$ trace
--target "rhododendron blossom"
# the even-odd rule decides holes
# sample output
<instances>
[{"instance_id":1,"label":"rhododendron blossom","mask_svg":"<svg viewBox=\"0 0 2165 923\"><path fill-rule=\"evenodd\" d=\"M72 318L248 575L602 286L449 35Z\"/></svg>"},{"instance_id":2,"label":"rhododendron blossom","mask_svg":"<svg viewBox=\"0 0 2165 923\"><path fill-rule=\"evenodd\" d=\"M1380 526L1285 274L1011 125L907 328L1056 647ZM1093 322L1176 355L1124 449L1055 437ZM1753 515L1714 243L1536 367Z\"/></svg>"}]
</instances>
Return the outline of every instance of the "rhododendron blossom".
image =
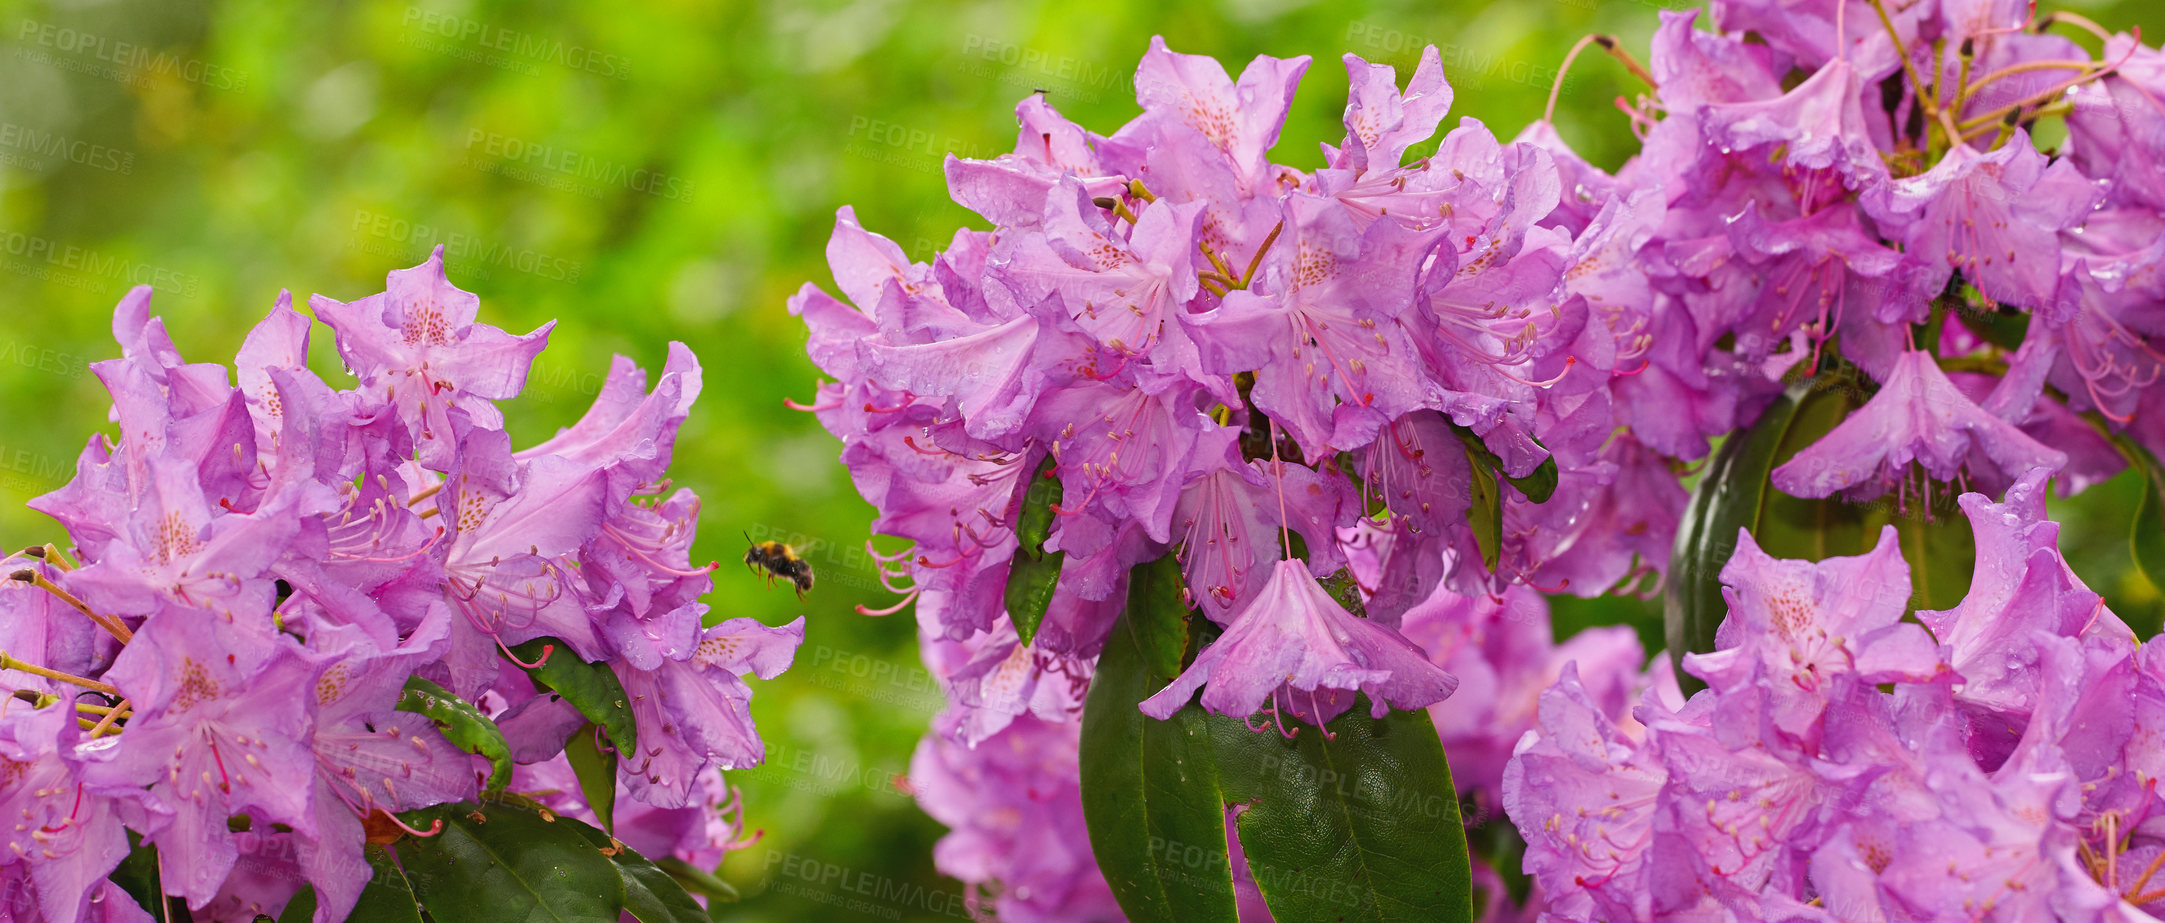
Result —
<instances>
[{"instance_id":1,"label":"rhododendron blossom","mask_svg":"<svg viewBox=\"0 0 2165 923\"><path fill-rule=\"evenodd\" d=\"M939 868L993 894L1003 920L1101 920L1132 880L991 818L1033 817L1069 845L1088 837L1072 786L1092 762L1014 756L1075 738L1111 645L1188 644L1129 708L1193 731L1198 714L1242 720L1253 732L1335 739L1358 695L1372 718L1425 708L1468 802L1505 809L1525 845L1474 862L1491 919L2129 919L2165 908L2149 766L2156 658L2061 556L2044 492L2076 493L2159 451L2165 254L2165 57L2135 36L2009 3L1717 0L1705 11L1662 11L1644 65L1609 37L1589 37L1649 87L1621 105L1640 151L1612 174L1574 154L1546 113L1506 141L1472 118L1447 126L1451 77L1431 47L1408 76L1348 54L1344 138L1304 165L1274 148L1307 59L1258 58L1239 74L1153 39L1135 72L1139 115L1105 135L1066 120L1042 95L1021 102L1013 153L945 162L951 196L989 222L920 263L840 209L827 253L842 299L809 284L789 300L824 376L808 409L833 436L880 532L911 544L879 555L895 612L913 603L926 660L952 700L919 750L920 801L952 829ZM1542 597L1706 588L1726 612L1709 645L1647 657L1629 628L1603 626L1557 641ZM1861 556L1761 526L1761 487L1833 518L1873 516ZM1694 535L1743 467L1734 457L1779 446L1750 477L1747 527ZM1966 516L1974 572L1922 570L1920 533L1957 524ZM1133 602L1141 566L1172 558L1186 610L1166 617ZM1023 808L951 783L992 777L1048 796ZM1121 620L1179 620L1166 635L1112 636ZM1226 855L1255 857L1235 798ZM1959 606L1919 603L1966 577ZM1523 902L1500 894L1519 871L1532 879ZM1782 525L1824 539L1830 525Z\"/></svg>"},{"instance_id":2,"label":"rhododendron blossom","mask_svg":"<svg viewBox=\"0 0 2165 923\"><path fill-rule=\"evenodd\" d=\"M647 394L642 373L621 356L589 417L538 448L516 453L494 402L515 399L549 328L516 338L475 320L479 299L448 282L440 250L420 267L390 272L387 292L347 303L313 300L359 385L340 390L307 366L311 322L283 294L239 350L237 388L221 365L184 363L139 287L120 302L113 325L123 356L96 364L112 395L120 439L92 435L70 484L31 503L65 526L70 540L10 553L0 594L0 682L13 696L0 712L0 795L21 825L3 864L28 919L154 919L138 899L105 882L138 840L164 891L206 920L277 916L306 884L320 923L346 918L375 876L363 850L440 835L442 821L420 828L399 815L479 798L513 799L540 768L497 766L473 728L413 706L462 709L469 722L501 727L523 763L549 766L587 719L524 721L522 705L542 698L524 671L556 657L620 673L640 725L639 749L616 755L627 797L615 822L653 856L712 866L741 841L733 794L717 772L761 759L744 674L770 678L787 668L803 631L732 620L702 632L710 568L688 560L698 500L668 485L669 448L698 387L698 364L677 345L659 388ZM546 780L524 791L571 812L586 812L584 796ZM538 662L510 649L543 638Z\"/></svg>"}]
</instances>

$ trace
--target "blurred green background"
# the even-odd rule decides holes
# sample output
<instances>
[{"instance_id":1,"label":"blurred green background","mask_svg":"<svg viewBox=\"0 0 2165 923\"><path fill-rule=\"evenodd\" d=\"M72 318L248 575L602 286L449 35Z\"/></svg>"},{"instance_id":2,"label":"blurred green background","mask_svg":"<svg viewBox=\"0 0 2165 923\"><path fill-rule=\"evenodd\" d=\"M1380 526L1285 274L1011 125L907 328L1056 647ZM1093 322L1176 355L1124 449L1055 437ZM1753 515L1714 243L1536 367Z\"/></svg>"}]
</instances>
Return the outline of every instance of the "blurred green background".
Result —
<instances>
[{"instance_id":1,"label":"blurred green background","mask_svg":"<svg viewBox=\"0 0 2165 923\"><path fill-rule=\"evenodd\" d=\"M734 561L750 535L793 542L815 563L821 584L806 602L727 566L711 601L717 616L810 617L796 669L757 688L753 709L771 749L768 766L732 774L764 839L723 867L747 897L726 919L766 921L959 918L961 886L933 871L930 847L941 832L894 784L941 697L917 660L911 617L862 618L851 607L887 604L861 551L870 515L836 462L838 444L783 399L811 397L816 374L782 302L804 281L829 282L822 248L841 204L922 260L974 217L948 201L938 167L945 152L992 157L1014 143L1013 103L1038 88L1071 119L1108 134L1136 112L1128 80L1152 33L1238 68L1255 54L1316 56L1277 154L1298 167L1318 166L1317 142L1339 140L1346 51L1409 71L1425 43L1441 47L1460 115L1479 117L1506 139L1539 114L1565 49L1587 31L1617 32L1641 56L1658 6L1645 2L928 2L924 0L789 3L187 2L0 2L0 492L0 542L11 548L60 536L19 502L63 484L89 431L104 426L107 399L84 363L113 355L108 312L129 285L146 281L184 356L224 363L281 288L347 299L381 290L386 270L413 265L443 243L452 281L482 295L484 320L517 332L560 320L523 399L504 404L517 441L534 443L585 409L613 352L658 367L670 338L689 342L706 364L706 391L680 442L675 477L706 498L699 556ZM1569 74L1557 118L1562 134L1597 164L1616 167L1635 145L1611 100L1639 90L1613 61L1590 54ZM2158 595L2123 563L2131 485L2124 478L2072 513L2068 533L2092 582L2122 607L2155 609ZM2165 13L2151 0L2065 2L2108 25L2165 35ZM841 874L920 886L922 899L849 905ZM1569 605L1560 626L1645 617L1648 605L1608 601ZM343 380L320 326L314 360L332 381Z\"/></svg>"}]
</instances>

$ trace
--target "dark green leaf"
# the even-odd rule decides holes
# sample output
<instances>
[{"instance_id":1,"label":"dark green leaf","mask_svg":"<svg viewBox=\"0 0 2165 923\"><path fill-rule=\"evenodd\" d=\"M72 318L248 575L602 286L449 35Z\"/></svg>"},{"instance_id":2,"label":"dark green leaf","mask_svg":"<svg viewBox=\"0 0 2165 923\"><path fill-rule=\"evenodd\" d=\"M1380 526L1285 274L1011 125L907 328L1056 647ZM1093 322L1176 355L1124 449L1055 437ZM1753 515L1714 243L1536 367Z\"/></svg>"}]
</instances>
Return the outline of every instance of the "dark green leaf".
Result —
<instances>
[{"instance_id":1,"label":"dark green leaf","mask_svg":"<svg viewBox=\"0 0 2165 923\"><path fill-rule=\"evenodd\" d=\"M1770 472L1830 431L1868 399L1849 372L1837 371L1792 386L1751 428L1728 439L1707 468L1680 523L1668 578L1665 614L1668 646L1673 653L1713 651L1715 632L1727 611L1718 575L1734 550L1739 529L1749 530L1760 547L1773 557L1819 561L1829 557L1863 555L1876 546L1885 525L1895 526L1914 589L1908 608L1945 609L1957 605L1966 593L1975 555L1968 522L1954 502L1952 489L1936 494L1930 507L1920 501L1855 504L1836 497L1819 499L1791 497L1770 485ZM1695 676L1678 674L1687 694L1703 686Z\"/></svg>"},{"instance_id":2,"label":"dark green leaf","mask_svg":"<svg viewBox=\"0 0 2165 923\"><path fill-rule=\"evenodd\" d=\"M405 838L397 844L399 861L422 906L437 923L497 923L501 921L615 923L626 906L626 887L615 865L582 831L593 828L569 818L547 815L506 800L441 806L401 815L410 824L425 829L437 819L444 825L434 836Z\"/></svg>"},{"instance_id":3,"label":"dark green leaf","mask_svg":"<svg viewBox=\"0 0 2165 923\"><path fill-rule=\"evenodd\" d=\"M137 831L129 830L126 835L132 849L107 878L118 885L159 923L193 921L184 899L164 897L161 911L162 883L157 848L153 845L143 844Z\"/></svg>"},{"instance_id":4,"label":"dark green leaf","mask_svg":"<svg viewBox=\"0 0 2165 923\"><path fill-rule=\"evenodd\" d=\"M1453 431L1460 437L1469 462L1472 501L1467 515L1486 570L1493 572L1499 561L1501 545L1503 515L1499 465L1496 458L1481 440L1469 430L1453 425Z\"/></svg>"},{"instance_id":5,"label":"dark green leaf","mask_svg":"<svg viewBox=\"0 0 2165 923\"><path fill-rule=\"evenodd\" d=\"M615 673L606 664L582 662L562 640L547 637L531 640L510 649L521 662L533 663L543 657L545 649L553 649L538 666L526 669L537 686L555 691L587 718L603 727L616 750L621 753L638 753L636 728L628 697Z\"/></svg>"},{"instance_id":6,"label":"dark green leaf","mask_svg":"<svg viewBox=\"0 0 2165 923\"><path fill-rule=\"evenodd\" d=\"M495 723L471 704L430 681L417 675L409 678L397 707L401 710L422 714L430 718L450 742L464 750L487 758L492 766L485 789L492 794L501 791L511 778L513 765L508 743Z\"/></svg>"},{"instance_id":7,"label":"dark green leaf","mask_svg":"<svg viewBox=\"0 0 2165 923\"><path fill-rule=\"evenodd\" d=\"M613 750L603 751L598 740L597 725L590 723L583 726L567 741L565 749L566 758L579 782L584 800L601 822L603 830L613 833L613 810L617 786L618 754Z\"/></svg>"},{"instance_id":8,"label":"dark green leaf","mask_svg":"<svg viewBox=\"0 0 2165 923\"><path fill-rule=\"evenodd\" d=\"M1162 688L1179 671L1187 639L1187 617L1177 560L1169 556L1133 568L1127 606L1107 640L1086 700L1081 733L1081 781L1087 829L1100 866L1128 918L1136 923L1237 920L1225 826L1225 805L1217 783L1211 731L1203 713L1192 705L1162 723L1140 713L1136 704Z\"/></svg>"},{"instance_id":9,"label":"dark green leaf","mask_svg":"<svg viewBox=\"0 0 2165 923\"><path fill-rule=\"evenodd\" d=\"M711 923L711 918L671 875L633 850L594 828L576 825L580 835L603 852L617 868L625 888L625 909L643 923Z\"/></svg>"},{"instance_id":10,"label":"dark green leaf","mask_svg":"<svg viewBox=\"0 0 2165 923\"><path fill-rule=\"evenodd\" d=\"M2116 435L2113 440L2144 480L2132 523L2129 542L2130 552L2137 569L2157 588L2165 589L2165 466L2149 451L2128 437ZM2153 624L2137 625L2137 632L2146 639L2157 634L2160 626Z\"/></svg>"},{"instance_id":11,"label":"dark green leaf","mask_svg":"<svg viewBox=\"0 0 2165 923\"><path fill-rule=\"evenodd\" d=\"M1911 609L1946 610L1958 606L1967 594L1975 567L1975 546L1970 522L1954 501L1954 493L1949 491L1934 498L1936 502L1927 510L1920 505L1892 514L1892 523L1897 529L1904 558L1910 566L1912 587ZM1874 519L1875 541L1878 521L1890 518L1886 513Z\"/></svg>"},{"instance_id":12,"label":"dark green leaf","mask_svg":"<svg viewBox=\"0 0 2165 923\"><path fill-rule=\"evenodd\" d=\"M1005 607L1023 645L1029 645L1050 604L1064 561L1064 552L1046 552L1043 546L1049 536L1055 509L1062 497L1061 482L1054 475L1058 463L1048 455L1024 486L1019 510L1015 513L1019 546L1011 562L1004 598Z\"/></svg>"},{"instance_id":13,"label":"dark green leaf","mask_svg":"<svg viewBox=\"0 0 2165 923\"><path fill-rule=\"evenodd\" d=\"M707 897L710 901L737 902L741 898L736 888L708 871L697 868L674 856L667 856L653 860L656 866L666 873L688 892Z\"/></svg>"},{"instance_id":14,"label":"dark green leaf","mask_svg":"<svg viewBox=\"0 0 2165 923\"><path fill-rule=\"evenodd\" d=\"M1319 585L1337 602L1355 616L1365 618L1367 614L1360 585L1349 569L1342 569L1319 581Z\"/></svg>"},{"instance_id":15,"label":"dark green leaf","mask_svg":"<svg viewBox=\"0 0 2165 923\"><path fill-rule=\"evenodd\" d=\"M1774 466L1774 457L1812 386L1808 382L1793 387L1771 404L1749 430L1730 436L1711 461L1691 497L1677 532L1666 588L1665 619L1667 647L1674 659L1686 652L1713 651L1715 632L1726 612L1718 574L1734 549L1739 530L1755 526L1763 496L1771 491L1767 476ZM1697 678L1679 670L1676 676L1688 694L1703 686Z\"/></svg>"},{"instance_id":16,"label":"dark green leaf","mask_svg":"<svg viewBox=\"0 0 2165 923\"><path fill-rule=\"evenodd\" d=\"M1546 459L1529 475L1522 477L1509 477L1509 482L1535 504L1546 503L1553 495L1559 480L1559 470L1553 456Z\"/></svg>"},{"instance_id":17,"label":"dark green leaf","mask_svg":"<svg viewBox=\"0 0 2165 923\"><path fill-rule=\"evenodd\" d=\"M1507 481L1530 501L1536 504L1545 503L1552 497L1559 481L1559 469L1553 457L1544 458L1543 462L1527 475L1514 477L1505 472L1503 462L1487 445L1484 439L1467 427L1453 423L1449 426L1466 447L1469 459L1476 469L1484 467L1495 477Z\"/></svg>"},{"instance_id":18,"label":"dark green leaf","mask_svg":"<svg viewBox=\"0 0 2165 923\"><path fill-rule=\"evenodd\" d=\"M1224 787L1235 802L1249 805L1236 822L1247 862L1273 915L1281 920L1386 921L1469 921L1473 918L1471 868L1463 820L1445 755L1426 711L1393 711L1381 720L1369 717L1369 703L1363 695L1346 714L1330 723L1330 737L1304 726L1292 737L1251 731L1238 721L1218 718L1210 725Z\"/></svg>"},{"instance_id":19,"label":"dark green leaf","mask_svg":"<svg viewBox=\"0 0 2165 923\"><path fill-rule=\"evenodd\" d=\"M385 846L366 845L363 851L372 872L371 880L361 893L347 923L422 923L419 902L410 883Z\"/></svg>"},{"instance_id":20,"label":"dark green leaf","mask_svg":"<svg viewBox=\"0 0 2165 923\"><path fill-rule=\"evenodd\" d=\"M277 918L278 923L307 923L313 919L317 905L317 897L312 885L304 884L301 889L290 899Z\"/></svg>"}]
</instances>

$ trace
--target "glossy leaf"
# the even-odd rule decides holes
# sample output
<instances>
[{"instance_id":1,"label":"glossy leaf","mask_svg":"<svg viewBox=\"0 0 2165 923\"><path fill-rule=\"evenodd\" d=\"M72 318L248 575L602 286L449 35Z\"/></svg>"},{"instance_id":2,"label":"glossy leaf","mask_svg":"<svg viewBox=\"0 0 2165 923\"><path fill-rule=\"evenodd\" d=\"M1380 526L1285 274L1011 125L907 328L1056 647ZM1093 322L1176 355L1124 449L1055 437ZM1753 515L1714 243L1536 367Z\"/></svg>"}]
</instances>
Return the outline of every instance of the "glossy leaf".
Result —
<instances>
[{"instance_id":1,"label":"glossy leaf","mask_svg":"<svg viewBox=\"0 0 2165 923\"><path fill-rule=\"evenodd\" d=\"M1953 487L1933 494L1930 505L1915 497L1903 503L1892 497L1861 505L1838 498L1798 498L1779 491L1769 481L1770 472L1826 434L1868 399L1850 371L1836 371L1791 387L1749 430L1730 436L1707 468L1680 523L1668 579L1665 613L1668 646L1672 651L1703 652L1714 650L1714 635L1727 610L1718 576L1734 549L1739 528L1748 530L1762 549L1774 557L1810 560L1866 554L1876 545L1884 525L1895 525L1904 557L1910 568L1913 593L1907 608L1946 609L1955 607L1967 592L1975 558L1968 520L1955 504ZM1697 678L1681 672L1678 677L1687 695L1703 685Z\"/></svg>"},{"instance_id":2,"label":"glossy leaf","mask_svg":"<svg viewBox=\"0 0 2165 923\"><path fill-rule=\"evenodd\" d=\"M1177 559L1167 556L1132 569L1128 602L1106 643L1086 700L1081 732L1081 788L1091 846L1118 902L1132 923L1233 923L1237 918L1225 825L1225 804L1218 785L1212 733L1206 716L1192 704L1164 722L1140 713L1136 704L1165 686L1178 673L1187 643L1187 617Z\"/></svg>"},{"instance_id":3,"label":"glossy leaf","mask_svg":"<svg viewBox=\"0 0 2165 923\"><path fill-rule=\"evenodd\" d=\"M372 872L372 877L361 893L347 923L422 923L421 908L412 886L385 846L367 845L363 851Z\"/></svg>"},{"instance_id":4,"label":"glossy leaf","mask_svg":"<svg viewBox=\"0 0 2165 923\"><path fill-rule=\"evenodd\" d=\"M625 909L643 923L711 923L708 914L670 874L635 851L600 831L584 825L576 825L574 829L588 842L601 850L617 868L625 889Z\"/></svg>"},{"instance_id":5,"label":"glossy leaf","mask_svg":"<svg viewBox=\"0 0 2165 923\"><path fill-rule=\"evenodd\" d=\"M613 834L613 811L617 790L618 755L614 750L604 751L601 747L596 725L589 723L573 733L565 745L566 759L579 782L583 799L601 823L602 829Z\"/></svg>"},{"instance_id":6,"label":"glossy leaf","mask_svg":"<svg viewBox=\"0 0 2165 923\"><path fill-rule=\"evenodd\" d=\"M510 781L514 766L507 741L494 721L471 704L423 677L416 675L409 677L397 709L428 716L452 744L489 760L491 769L485 788L491 794L501 791Z\"/></svg>"},{"instance_id":7,"label":"glossy leaf","mask_svg":"<svg viewBox=\"0 0 2165 923\"><path fill-rule=\"evenodd\" d=\"M1774 491L1767 478L1803 399L1810 393L1810 383L1801 383L1773 402L1749 429L1730 436L1715 455L1692 494L1677 531L1665 592L1665 638L1673 659L1685 652L1713 651L1715 632L1726 612L1718 575L1733 550L1739 529L1755 527L1763 497ZM1680 670L1677 677L1687 695L1704 685L1697 678Z\"/></svg>"},{"instance_id":8,"label":"glossy leaf","mask_svg":"<svg viewBox=\"0 0 2165 923\"><path fill-rule=\"evenodd\" d=\"M317 897L312 885L304 884L298 892L290 899L277 918L277 923L306 923L313 919L317 906Z\"/></svg>"},{"instance_id":9,"label":"glossy leaf","mask_svg":"<svg viewBox=\"0 0 2165 923\"><path fill-rule=\"evenodd\" d=\"M1224 787L1235 803L1248 805L1237 819L1239 837L1252 874L1275 918L1285 920L1448 923L1473 920L1471 865L1461 811L1441 742L1426 711L1392 711L1383 719L1372 718L1364 695L1347 713L1330 723L1331 735L1303 726L1290 740L1278 733L1251 731L1240 721L1216 718L1211 727Z\"/></svg>"},{"instance_id":10,"label":"glossy leaf","mask_svg":"<svg viewBox=\"0 0 2165 923\"><path fill-rule=\"evenodd\" d=\"M606 664L581 662L567 645L558 639L545 637L531 640L510 649L524 663L540 662L540 666L525 668L537 687L553 690L591 721L603 727L616 750L621 753L638 753L636 726L628 697L615 673ZM544 650L550 651L543 661Z\"/></svg>"},{"instance_id":11,"label":"glossy leaf","mask_svg":"<svg viewBox=\"0 0 2165 923\"><path fill-rule=\"evenodd\" d=\"M666 873L688 892L706 897L711 901L735 902L741 899L736 888L707 870L699 869L674 856L665 856L652 860L656 866Z\"/></svg>"},{"instance_id":12,"label":"glossy leaf","mask_svg":"<svg viewBox=\"0 0 2165 923\"><path fill-rule=\"evenodd\" d=\"M132 849L107 878L119 886L154 919L164 923L169 919L175 923L192 920L192 916L183 899L163 897L161 872L156 845L142 843L138 832L129 829L126 835Z\"/></svg>"},{"instance_id":13,"label":"glossy leaf","mask_svg":"<svg viewBox=\"0 0 2165 923\"><path fill-rule=\"evenodd\" d=\"M2141 445L2123 436L2115 436L2113 441L2144 480L2133 518L2129 540L2130 554L2136 566L2154 587L2165 589L2165 464ZM2158 625L2144 624L2136 630L2147 639L2158 633Z\"/></svg>"},{"instance_id":14,"label":"glossy leaf","mask_svg":"<svg viewBox=\"0 0 2165 923\"><path fill-rule=\"evenodd\" d=\"M1467 514L1485 569L1494 573L1500 557L1503 517L1500 466L1498 460L1482 441L1469 430L1454 425L1453 430L1460 438L1468 459L1470 472L1471 504Z\"/></svg>"},{"instance_id":15,"label":"glossy leaf","mask_svg":"<svg viewBox=\"0 0 2165 923\"><path fill-rule=\"evenodd\" d=\"M1523 494L1530 501L1537 504L1545 503L1552 497L1560 479L1559 469L1553 457L1545 458L1532 473L1523 477L1507 477L1511 484Z\"/></svg>"},{"instance_id":16,"label":"glossy leaf","mask_svg":"<svg viewBox=\"0 0 2165 923\"><path fill-rule=\"evenodd\" d=\"M1029 645L1049 606L1064 562L1064 552L1048 552L1044 549L1062 493L1061 483L1055 475L1057 462L1048 455L1025 486L1019 510L1015 513L1018 547L1011 562L1004 598L1005 607L1023 645Z\"/></svg>"},{"instance_id":17,"label":"glossy leaf","mask_svg":"<svg viewBox=\"0 0 2165 923\"><path fill-rule=\"evenodd\" d=\"M507 801L439 806L401 815L409 824L424 828L439 819L444 825L434 836L405 838L396 845L398 859L422 906L436 923L497 923L501 921L615 923L626 906L626 887L615 864L580 829L593 830L580 822Z\"/></svg>"}]
</instances>

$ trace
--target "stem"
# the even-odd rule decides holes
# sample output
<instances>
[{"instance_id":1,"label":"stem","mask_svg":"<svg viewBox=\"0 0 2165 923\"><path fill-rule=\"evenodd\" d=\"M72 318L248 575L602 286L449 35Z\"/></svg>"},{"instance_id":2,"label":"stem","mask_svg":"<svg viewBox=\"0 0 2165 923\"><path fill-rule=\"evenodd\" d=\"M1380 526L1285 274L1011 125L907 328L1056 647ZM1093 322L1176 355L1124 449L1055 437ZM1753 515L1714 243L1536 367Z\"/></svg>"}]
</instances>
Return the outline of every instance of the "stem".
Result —
<instances>
[{"instance_id":1,"label":"stem","mask_svg":"<svg viewBox=\"0 0 2165 923\"><path fill-rule=\"evenodd\" d=\"M112 695L119 695L119 690L110 684L73 675L21 661L0 650L0 670L14 670L40 676L49 679Z\"/></svg>"},{"instance_id":2,"label":"stem","mask_svg":"<svg viewBox=\"0 0 2165 923\"><path fill-rule=\"evenodd\" d=\"M101 720L90 731L90 736L95 737L108 732L118 733L116 721L127 716L132 710L132 702L124 700L120 705L107 712Z\"/></svg>"},{"instance_id":3,"label":"stem","mask_svg":"<svg viewBox=\"0 0 2165 923\"><path fill-rule=\"evenodd\" d=\"M1596 35L1589 34L1581 38L1568 52L1552 84L1544 112L1543 121L1553 123L1554 111L1563 81L1579 53L1589 44L1595 41Z\"/></svg>"},{"instance_id":4,"label":"stem","mask_svg":"<svg viewBox=\"0 0 2165 923\"><path fill-rule=\"evenodd\" d=\"M1659 83L1652 74L1622 47L1615 36L1607 34L1596 34L1591 37L1595 43L1601 46L1603 50L1622 64L1626 70L1655 90L1659 90Z\"/></svg>"},{"instance_id":5,"label":"stem","mask_svg":"<svg viewBox=\"0 0 2165 923\"><path fill-rule=\"evenodd\" d=\"M1965 92L1958 94L1956 108L1973 93L1996 81L2021 73L2052 69L2063 69L2085 71L2095 66L2092 61L2067 59L2056 59L2023 62L2007 66L1981 76L1976 83L1965 87Z\"/></svg>"},{"instance_id":6,"label":"stem","mask_svg":"<svg viewBox=\"0 0 2165 923\"><path fill-rule=\"evenodd\" d=\"M1278 238L1284 227L1284 222L1280 221L1271 231L1253 256L1245 272L1240 279L1238 288L1246 288L1252 281L1263 257Z\"/></svg>"},{"instance_id":7,"label":"stem","mask_svg":"<svg viewBox=\"0 0 2165 923\"><path fill-rule=\"evenodd\" d=\"M2103 42L2109 42L2112 37L2109 32L2094 21L2079 14L2064 10L2060 10L2047 14L2038 21L2038 30L2041 32L2056 23L2064 22L2085 30Z\"/></svg>"},{"instance_id":8,"label":"stem","mask_svg":"<svg viewBox=\"0 0 2165 923\"><path fill-rule=\"evenodd\" d=\"M11 575L14 580L31 583L48 592L79 612L125 644L133 639L132 631L117 618L97 613L88 607L84 602L33 569L24 569Z\"/></svg>"},{"instance_id":9,"label":"stem","mask_svg":"<svg viewBox=\"0 0 2165 923\"><path fill-rule=\"evenodd\" d=\"M1936 102L1928 92L1889 15L1882 0L1869 0L1889 37L1909 79L1929 120L1936 117L1937 107Z\"/></svg>"}]
</instances>

